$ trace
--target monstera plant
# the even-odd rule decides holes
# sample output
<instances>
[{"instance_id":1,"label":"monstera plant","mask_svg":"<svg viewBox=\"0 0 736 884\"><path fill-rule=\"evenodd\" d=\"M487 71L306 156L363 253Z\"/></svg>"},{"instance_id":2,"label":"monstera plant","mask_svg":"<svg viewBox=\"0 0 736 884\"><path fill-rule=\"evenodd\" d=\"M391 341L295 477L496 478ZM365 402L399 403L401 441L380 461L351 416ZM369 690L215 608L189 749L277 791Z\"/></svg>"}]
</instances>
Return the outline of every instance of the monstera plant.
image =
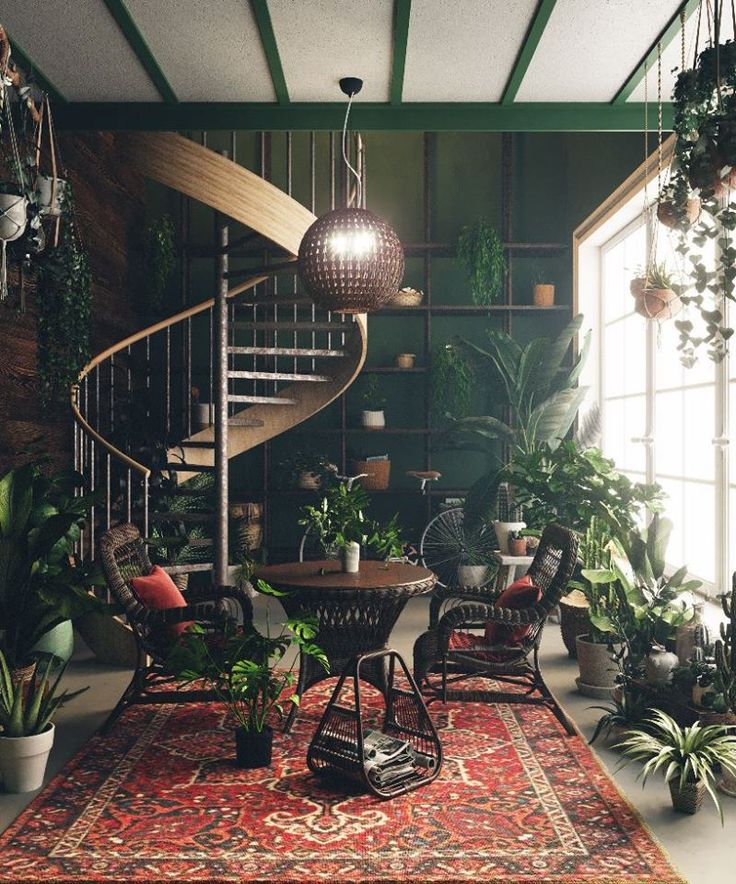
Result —
<instances>
[{"instance_id":1,"label":"monstera plant","mask_svg":"<svg viewBox=\"0 0 736 884\"><path fill-rule=\"evenodd\" d=\"M569 432L588 389L577 385L590 347L590 331L586 335L579 353L566 361L573 340L582 327L583 316L577 314L555 339L544 337L537 338L522 346L505 332L491 331L487 347L481 347L461 338L455 345L472 363L478 382L486 385L489 401L510 411L510 422L491 414L455 419L448 413L450 427L446 435L456 447L479 449L487 456L488 470L467 494L465 512L471 522L487 514L488 502L495 499L494 489L498 481L500 442L508 445L512 456L531 452L542 446L554 450Z\"/></svg>"}]
</instances>

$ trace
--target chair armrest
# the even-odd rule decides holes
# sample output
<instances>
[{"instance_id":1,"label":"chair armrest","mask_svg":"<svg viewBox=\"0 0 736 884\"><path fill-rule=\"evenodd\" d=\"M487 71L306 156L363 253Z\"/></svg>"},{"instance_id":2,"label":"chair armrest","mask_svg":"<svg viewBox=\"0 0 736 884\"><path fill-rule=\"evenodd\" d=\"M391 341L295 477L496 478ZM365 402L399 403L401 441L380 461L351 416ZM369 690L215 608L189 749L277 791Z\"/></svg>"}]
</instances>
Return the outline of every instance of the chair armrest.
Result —
<instances>
[{"instance_id":1,"label":"chair armrest","mask_svg":"<svg viewBox=\"0 0 736 884\"><path fill-rule=\"evenodd\" d=\"M215 606L217 602L227 599L233 600L239 605L243 618L243 623L247 625L252 621L253 612L251 600L245 592L236 587L223 586L225 587L208 588L198 592L190 592L186 594L187 606L156 611L148 610L144 616L144 621L153 626L161 626L174 624L189 620L195 620L207 622L214 622L219 619Z\"/></svg>"},{"instance_id":2,"label":"chair armrest","mask_svg":"<svg viewBox=\"0 0 736 884\"><path fill-rule=\"evenodd\" d=\"M483 628L488 622L498 623L511 626L520 626L537 624L542 618L538 606L521 609L501 608L492 603L476 602L468 602L456 606L443 615L438 624L438 652L444 656L448 649L451 633L457 629Z\"/></svg>"}]
</instances>

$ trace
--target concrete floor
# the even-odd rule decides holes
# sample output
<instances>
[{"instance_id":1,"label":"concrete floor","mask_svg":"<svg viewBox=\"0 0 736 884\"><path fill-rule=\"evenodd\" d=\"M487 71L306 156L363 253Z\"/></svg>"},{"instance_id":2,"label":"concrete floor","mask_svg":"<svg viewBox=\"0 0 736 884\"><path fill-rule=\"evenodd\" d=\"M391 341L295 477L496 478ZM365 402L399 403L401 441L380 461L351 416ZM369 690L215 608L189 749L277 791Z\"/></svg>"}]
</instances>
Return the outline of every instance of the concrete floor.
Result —
<instances>
[{"instance_id":1,"label":"concrete floor","mask_svg":"<svg viewBox=\"0 0 736 884\"><path fill-rule=\"evenodd\" d=\"M710 803L696 816L679 815L671 810L668 788L661 780L651 781L644 790L635 780L636 770L633 765L614 775L614 779L638 811L647 825L669 854L674 864L690 884L734 884L736 877L736 800L723 796L725 824L722 828L716 810ZM48 767L47 778L53 776L82 745L103 721L127 683L130 674L125 670L101 665L82 646L70 666L65 680L71 689L89 684L91 689L60 712L57 721L57 737ZM570 716L585 735L590 735L599 713L589 708L596 701L580 696L573 686L578 664L568 658L563 646L558 627L549 623L545 631L542 649L542 666L548 684ZM410 662L414 639L427 626L427 599L413 599L403 613L393 633L392 644ZM34 796L0 794L0 830L5 828ZM618 761L618 755L598 745L594 751L612 775Z\"/></svg>"}]
</instances>

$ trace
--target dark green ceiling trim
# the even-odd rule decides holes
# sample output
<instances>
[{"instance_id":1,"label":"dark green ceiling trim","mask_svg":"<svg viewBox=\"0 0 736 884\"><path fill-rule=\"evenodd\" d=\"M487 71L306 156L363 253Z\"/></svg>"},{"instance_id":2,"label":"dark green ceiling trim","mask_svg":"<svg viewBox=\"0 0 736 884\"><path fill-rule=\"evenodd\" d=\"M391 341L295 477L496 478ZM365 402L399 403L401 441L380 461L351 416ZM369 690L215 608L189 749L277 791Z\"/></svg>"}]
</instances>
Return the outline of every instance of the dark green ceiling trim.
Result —
<instances>
[{"instance_id":1,"label":"dark green ceiling trim","mask_svg":"<svg viewBox=\"0 0 736 884\"><path fill-rule=\"evenodd\" d=\"M530 24L523 43L512 70L502 96L501 103L507 105L513 103L540 41L545 28L555 6L556 0L540 0L538 7Z\"/></svg>"},{"instance_id":2,"label":"dark green ceiling trim","mask_svg":"<svg viewBox=\"0 0 736 884\"><path fill-rule=\"evenodd\" d=\"M683 10L687 19L699 6L700 0L685 0L680 7L638 63L626 81L613 98L612 103L616 105L625 103L644 78L644 72L656 64L657 56L657 47L660 42L663 51L680 32L680 15Z\"/></svg>"},{"instance_id":3,"label":"dark green ceiling trim","mask_svg":"<svg viewBox=\"0 0 736 884\"><path fill-rule=\"evenodd\" d=\"M393 36L392 71L390 99L392 105L401 104L403 88L411 6L411 0L395 0L394 5Z\"/></svg>"},{"instance_id":4,"label":"dark green ceiling trim","mask_svg":"<svg viewBox=\"0 0 736 884\"><path fill-rule=\"evenodd\" d=\"M42 90L46 92L53 101L59 104L63 104L67 101L60 92L33 62L12 37L12 35L9 35L11 50L11 58L15 61L22 72L27 75L32 75Z\"/></svg>"},{"instance_id":5,"label":"dark green ceiling trim","mask_svg":"<svg viewBox=\"0 0 736 884\"><path fill-rule=\"evenodd\" d=\"M639 131L643 130L644 106L640 102L615 106L608 103L520 103L505 106L497 103L406 103L396 106L385 103L359 103L353 105L351 125L356 129L398 131L495 131L499 132L572 131ZM59 108L56 114L57 126L67 129L94 130L253 130L257 131L338 130L342 124L345 106L342 102L330 103L293 103L287 106L268 103L183 103L174 106L157 103L71 103ZM664 128L671 128L671 105L665 105L663 113ZM655 112L655 104L650 104L650 118Z\"/></svg>"},{"instance_id":6,"label":"dark green ceiling trim","mask_svg":"<svg viewBox=\"0 0 736 884\"><path fill-rule=\"evenodd\" d=\"M267 0L251 0L251 3L269 68L277 100L280 105L288 105L290 100L282 65L268 7Z\"/></svg>"},{"instance_id":7,"label":"dark green ceiling trim","mask_svg":"<svg viewBox=\"0 0 736 884\"><path fill-rule=\"evenodd\" d=\"M164 101L171 104L177 103L178 99L124 3L123 0L104 0L106 6L143 67Z\"/></svg>"}]
</instances>

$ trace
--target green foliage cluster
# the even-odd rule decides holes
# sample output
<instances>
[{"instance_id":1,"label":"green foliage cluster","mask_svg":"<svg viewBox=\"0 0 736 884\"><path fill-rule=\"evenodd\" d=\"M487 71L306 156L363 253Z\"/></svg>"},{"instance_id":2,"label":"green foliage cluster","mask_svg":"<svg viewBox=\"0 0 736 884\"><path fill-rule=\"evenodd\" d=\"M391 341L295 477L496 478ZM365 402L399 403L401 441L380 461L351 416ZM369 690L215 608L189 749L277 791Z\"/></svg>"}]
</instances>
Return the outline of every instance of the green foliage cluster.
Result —
<instances>
[{"instance_id":1,"label":"green foliage cluster","mask_svg":"<svg viewBox=\"0 0 736 884\"><path fill-rule=\"evenodd\" d=\"M376 411L380 411L384 409L386 405L386 399L380 384L375 375L370 375L363 391L362 396L363 406L365 410Z\"/></svg>"},{"instance_id":2,"label":"green foliage cluster","mask_svg":"<svg viewBox=\"0 0 736 884\"><path fill-rule=\"evenodd\" d=\"M503 284L507 269L503 243L495 228L485 218L480 218L475 224L463 227L460 232L457 243L457 255L465 270L470 287L473 301L479 305L489 305L499 300L502 293Z\"/></svg>"},{"instance_id":3,"label":"green foliage cluster","mask_svg":"<svg viewBox=\"0 0 736 884\"><path fill-rule=\"evenodd\" d=\"M164 307L169 286L176 263L175 238L175 229L172 219L167 213L150 222L144 230L144 259L145 281L149 307L154 312L160 312Z\"/></svg>"},{"instance_id":4,"label":"green foliage cluster","mask_svg":"<svg viewBox=\"0 0 736 884\"><path fill-rule=\"evenodd\" d=\"M440 348L432 363L431 380L433 395L432 410L435 420L441 421L451 414L455 419L468 417L472 408L473 383L475 375L472 364L463 353L460 346L454 341Z\"/></svg>"},{"instance_id":5,"label":"green foliage cluster","mask_svg":"<svg viewBox=\"0 0 736 884\"><path fill-rule=\"evenodd\" d=\"M722 702L722 711L728 711L736 714L736 587L735 585L730 594L721 596L723 611L728 619L728 623L722 623L720 629L722 637L715 642L715 656L719 686L719 692Z\"/></svg>"},{"instance_id":6,"label":"green foliage cluster","mask_svg":"<svg viewBox=\"0 0 736 884\"><path fill-rule=\"evenodd\" d=\"M80 373L91 357L91 335L92 309L91 272L88 254L81 244L75 224L73 199L69 185L62 191L61 202L62 223L59 244L55 249L50 249L38 259L38 283L37 354L41 401L45 405L67 402L71 386L77 382Z\"/></svg>"},{"instance_id":7,"label":"green foliage cluster","mask_svg":"<svg viewBox=\"0 0 736 884\"><path fill-rule=\"evenodd\" d=\"M316 660L329 672L329 663L325 654L313 640L317 634L317 619L311 616L293 617L286 620L274 635L271 631L270 615L267 615L265 636L253 627L241 631L233 620L228 618L223 621L221 641L214 642L199 624L192 625L172 649L167 664L179 681L185 684L203 681L227 707L239 726L248 731L263 732L272 713L281 718L285 714L284 703L299 704L299 695L282 696L286 690L294 686L297 655L288 668L278 668L292 644ZM257 586L259 593L273 597L282 597L286 595L259 579Z\"/></svg>"},{"instance_id":8,"label":"green foliage cluster","mask_svg":"<svg viewBox=\"0 0 736 884\"><path fill-rule=\"evenodd\" d=\"M0 621L5 631L2 648L10 668L20 668L32 659L34 645L46 634L64 620L73 619L91 610L100 610L102 606L88 591L88 587L104 582L96 569L74 557L74 546L88 517L92 502L89 496L74 496L74 491L81 483L81 477L73 473L64 473L50 478L44 477L39 464L29 464L8 472L0 478Z\"/></svg>"}]
</instances>

